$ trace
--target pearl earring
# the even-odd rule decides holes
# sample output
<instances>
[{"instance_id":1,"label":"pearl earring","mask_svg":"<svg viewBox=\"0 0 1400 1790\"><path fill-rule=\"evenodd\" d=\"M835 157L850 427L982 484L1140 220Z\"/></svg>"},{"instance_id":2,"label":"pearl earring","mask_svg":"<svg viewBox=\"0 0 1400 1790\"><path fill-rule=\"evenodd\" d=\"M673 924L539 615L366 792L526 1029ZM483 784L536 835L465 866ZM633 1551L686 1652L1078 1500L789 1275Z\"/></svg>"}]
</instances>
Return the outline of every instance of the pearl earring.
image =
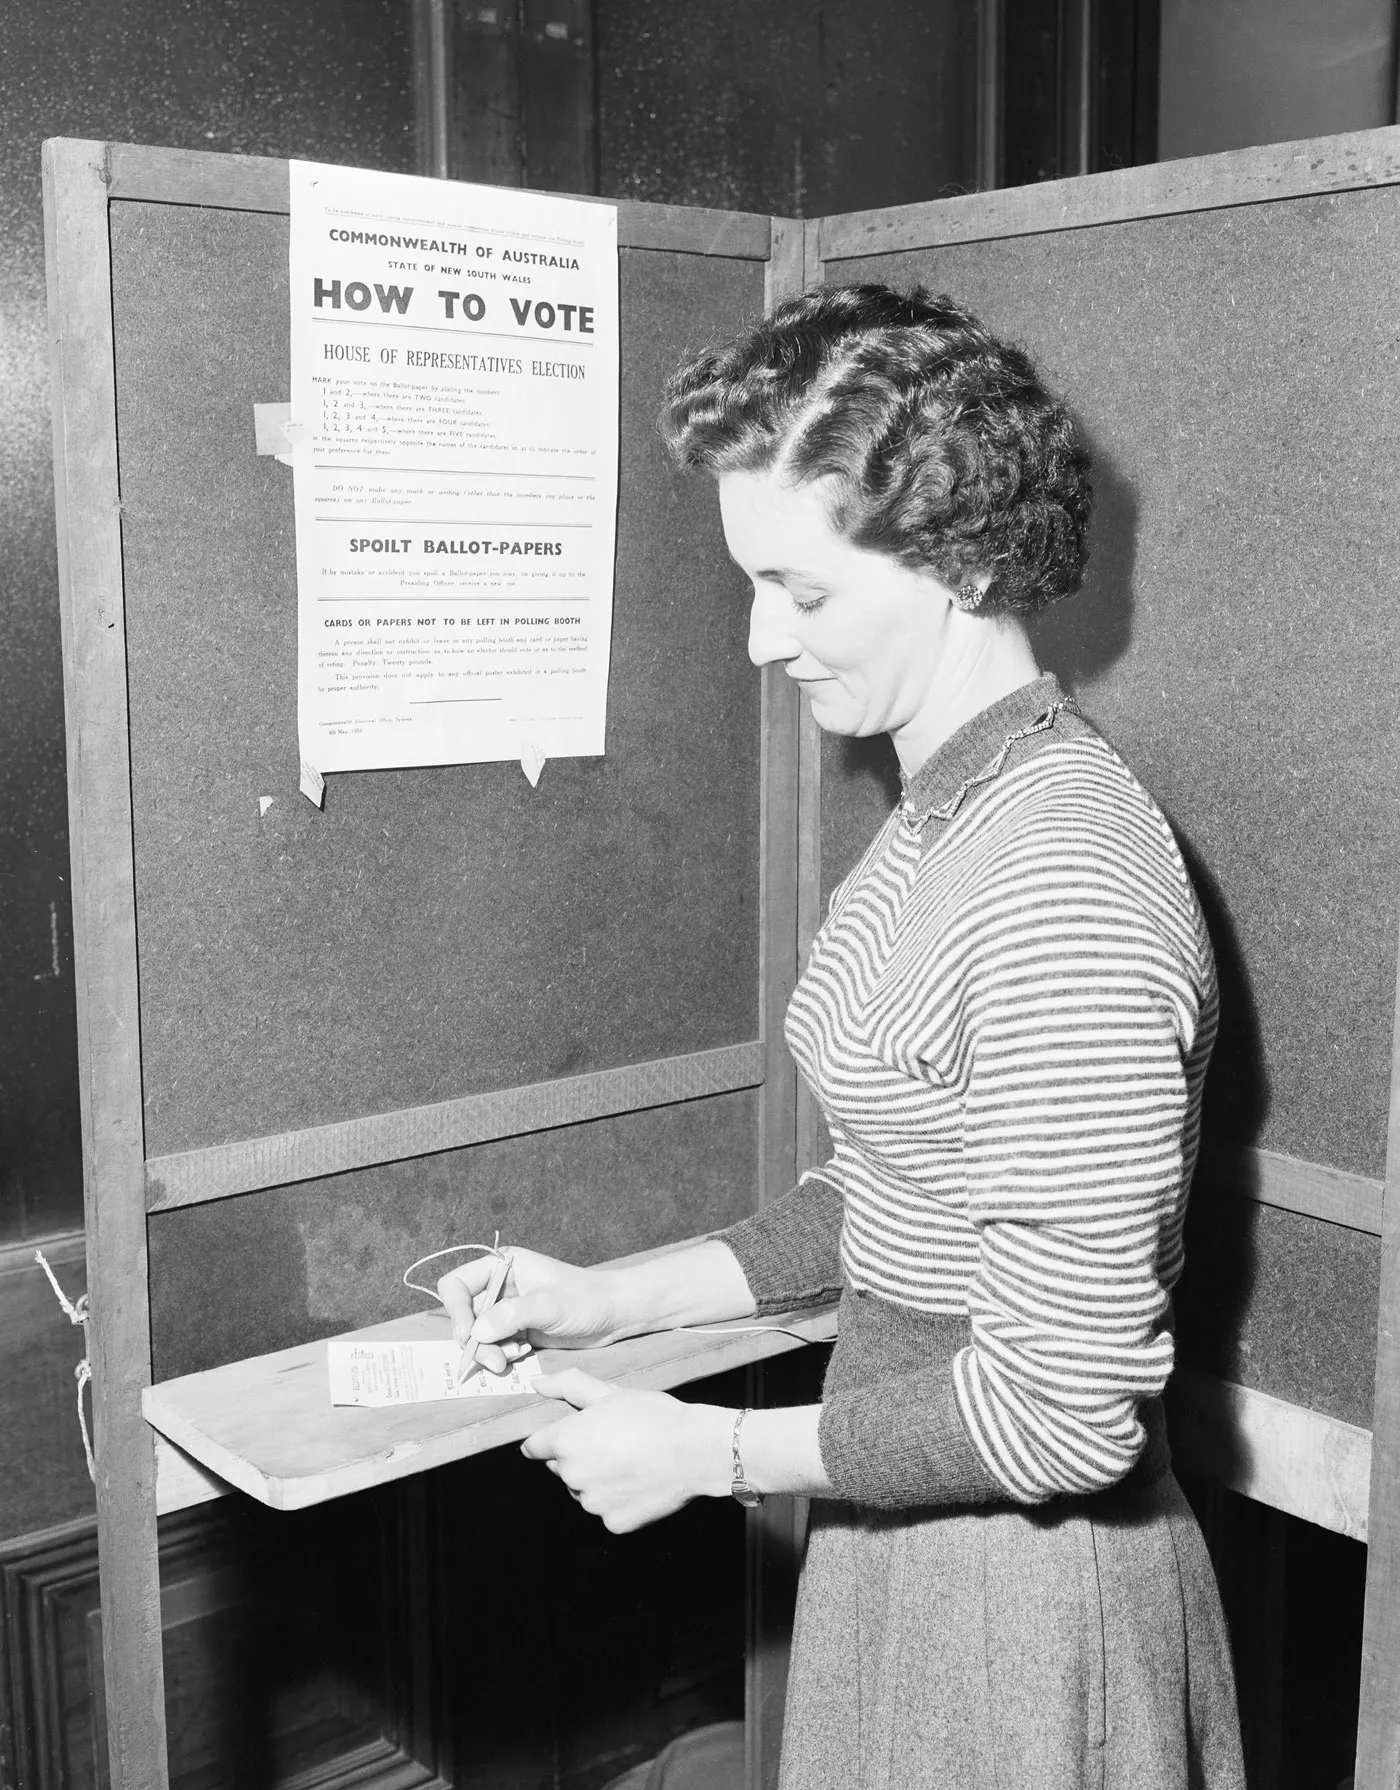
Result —
<instances>
[{"instance_id":1,"label":"pearl earring","mask_svg":"<svg viewBox=\"0 0 1400 1790\"><path fill-rule=\"evenodd\" d=\"M958 589L956 595L957 606L965 612L974 612L981 606L985 592L973 582L969 581L962 584Z\"/></svg>"}]
</instances>

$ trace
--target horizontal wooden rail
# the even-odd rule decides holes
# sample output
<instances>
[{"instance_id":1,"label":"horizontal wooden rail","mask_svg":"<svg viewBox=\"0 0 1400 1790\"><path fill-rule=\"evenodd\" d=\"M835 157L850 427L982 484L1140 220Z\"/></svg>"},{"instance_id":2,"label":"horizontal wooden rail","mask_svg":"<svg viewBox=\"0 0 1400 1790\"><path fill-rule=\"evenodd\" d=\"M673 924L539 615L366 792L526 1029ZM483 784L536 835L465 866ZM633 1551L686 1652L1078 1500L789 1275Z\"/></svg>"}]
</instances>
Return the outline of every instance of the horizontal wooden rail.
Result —
<instances>
[{"instance_id":1,"label":"horizontal wooden rail","mask_svg":"<svg viewBox=\"0 0 1400 1790\"><path fill-rule=\"evenodd\" d=\"M761 1086L764 1079L764 1046L755 1041L324 1125L149 1159L146 1164L148 1211L157 1212L483 1142Z\"/></svg>"},{"instance_id":2,"label":"horizontal wooden rail","mask_svg":"<svg viewBox=\"0 0 1400 1790\"><path fill-rule=\"evenodd\" d=\"M1192 1369L1181 1368L1173 1376L1166 1393L1170 1432L1176 1464L1249 1498L1363 1542L1367 1538L1371 1442L1371 1431Z\"/></svg>"},{"instance_id":3,"label":"horizontal wooden rail","mask_svg":"<svg viewBox=\"0 0 1400 1790\"><path fill-rule=\"evenodd\" d=\"M93 143L91 147L103 161L109 199L208 206L215 208L287 213L289 209L289 173L286 159L239 157L176 149ZM772 220L763 215L633 201L611 201L588 195L568 195L588 202L617 204L619 248L693 253L724 258L767 261L771 254Z\"/></svg>"},{"instance_id":4,"label":"horizontal wooden rail","mask_svg":"<svg viewBox=\"0 0 1400 1790\"><path fill-rule=\"evenodd\" d=\"M974 241L981 241L1294 198L1400 182L1400 127L1385 127L1326 140L1265 145L1225 157L1189 158L950 199L823 217L819 223L820 260L827 263Z\"/></svg>"},{"instance_id":5,"label":"horizontal wooden rail","mask_svg":"<svg viewBox=\"0 0 1400 1790\"><path fill-rule=\"evenodd\" d=\"M1275 1152L1253 1148L1228 1149L1204 1146L1197 1174L1197 1185L1239 1195L1267 1205L1379 1236L1384 1190L1383 1182Z\"/></svg>"}]
</instances>

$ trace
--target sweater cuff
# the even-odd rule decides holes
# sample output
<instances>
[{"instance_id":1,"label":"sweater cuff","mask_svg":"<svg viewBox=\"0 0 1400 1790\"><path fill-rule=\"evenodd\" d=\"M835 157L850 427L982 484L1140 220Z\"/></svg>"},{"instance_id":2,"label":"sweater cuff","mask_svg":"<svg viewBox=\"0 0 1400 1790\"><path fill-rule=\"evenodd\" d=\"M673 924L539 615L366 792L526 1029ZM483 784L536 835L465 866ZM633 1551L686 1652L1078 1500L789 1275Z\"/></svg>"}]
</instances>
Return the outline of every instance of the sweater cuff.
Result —
<instances>
[{"instance_id":1,"label":"sweater cuff","mask_svg":"<svg viewBox=\"0 0 1400 1790\"><path fill-rule=\"evenodd\" d=\"M733 1253L743 1271L760 1317L836 1300L841 1292L840 1235L844 1205L841 1188L816 1172L808 1172L796 1186L758 1212L713 1235Z\"/></svg>"},{"instance_id":2,"label":"sweater cuff","mask_svg":"<svg viewBox=\"0 0 1400 1790\"><path fill-rule=\"evenodd\" d=\"M834 1393L823 1401L817 1434L821 1459L836 1496L852 1504L888 1508L982 1504L1008 1501L1007 1491L992 1475L975 1447L958 1408L950 1365L902 1374L872 1386Z\"/></svg>"}]
</instances>

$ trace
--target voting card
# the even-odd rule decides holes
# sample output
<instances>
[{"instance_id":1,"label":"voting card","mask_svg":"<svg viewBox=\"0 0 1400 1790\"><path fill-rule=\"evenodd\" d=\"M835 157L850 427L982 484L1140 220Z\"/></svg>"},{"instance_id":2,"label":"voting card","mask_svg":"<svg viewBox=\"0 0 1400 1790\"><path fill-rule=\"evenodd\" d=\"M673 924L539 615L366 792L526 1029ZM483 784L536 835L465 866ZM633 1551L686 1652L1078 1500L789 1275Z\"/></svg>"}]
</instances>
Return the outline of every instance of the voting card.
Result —
<instances>
[{"instance_id":1,"label":"voting card","mask_svg":"<svg viewBox=\"0 0 1400 1790\"><path fill-rule=\"evenodd\" d=\"M460 1385L455 1381L462 1350L451 1340L379 1341L334 1337L327 1344L331 1403L335 1405L382 1407L439 1400L510 1396L528 1393L541 1371L538 1358L532 1354L512 1363L507 1372L497 1375L477 1365Z\"/></svg>"}]
</instances>

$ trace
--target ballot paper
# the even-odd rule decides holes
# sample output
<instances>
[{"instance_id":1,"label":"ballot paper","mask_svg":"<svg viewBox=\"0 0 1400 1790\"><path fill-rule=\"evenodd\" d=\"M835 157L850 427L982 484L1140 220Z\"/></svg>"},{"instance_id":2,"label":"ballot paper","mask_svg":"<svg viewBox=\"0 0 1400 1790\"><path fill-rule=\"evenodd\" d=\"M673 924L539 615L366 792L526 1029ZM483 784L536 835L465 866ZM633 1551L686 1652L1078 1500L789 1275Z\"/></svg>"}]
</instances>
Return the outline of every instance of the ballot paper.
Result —
<instances>
[{"instance_id":1,"label":"ballot paper","mask_svg":"<svg viewBox=\"0 0 1400 1790\"><path fill-rule=\"evenodd\" d=\"M518 759L535 782L546 759L604 753L618 473L619 336L616 207L548 195L296 161L291 162L291 410L283 433L293 445L299 617L299 730L302 762L315 773Z\"/></svg>"},{"instance_id":2,"label":"ballot paper","mask_svg":"<svg viewBox=\"0 0 1400 1790\"><path fill-rule=\"evenodd\" d=\"M455 1380L462 1350L451 1340L373 1341L334 1337L327 1344L331 1403L335 1405L378 1407L453 1399L508 1396L528 1393L541 1370L537 1356L529 1355L512 1364L506 1373L498 1375L477 1366L460 1386Z\"/></svg>"}]
</instances>

